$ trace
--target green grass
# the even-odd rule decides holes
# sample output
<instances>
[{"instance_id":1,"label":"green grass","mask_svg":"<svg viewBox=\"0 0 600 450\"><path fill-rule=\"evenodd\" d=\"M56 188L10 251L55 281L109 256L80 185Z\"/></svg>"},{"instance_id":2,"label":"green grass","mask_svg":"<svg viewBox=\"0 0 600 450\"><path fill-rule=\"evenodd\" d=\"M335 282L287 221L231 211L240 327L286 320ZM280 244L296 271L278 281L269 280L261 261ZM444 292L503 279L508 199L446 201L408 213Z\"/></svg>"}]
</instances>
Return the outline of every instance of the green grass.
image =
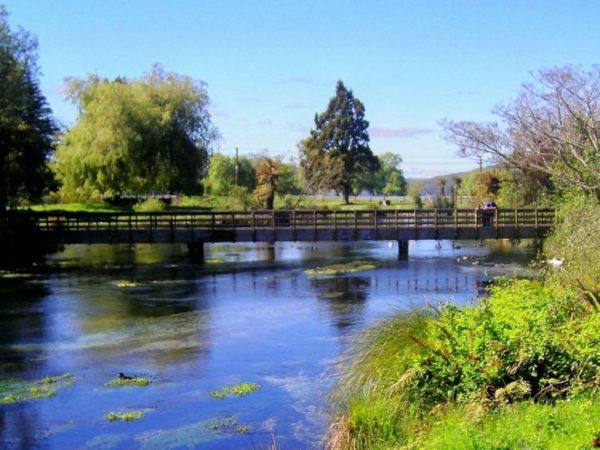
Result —
<instances>
[{"instance_id":1,"label":"green grass","mask_svg":"<svg viewBox=\"0 0 600 450\"><path fill-rule=\"evenodd\" d=\"M372 270L378 267L374 262L364 261L354 261L348 263L325 266L305 270L305 273L310 276L332 276L341 274Z\"/></svg>"},{"instance_id":2,"label":"green grass","mask_svg":"<svg viewBox=\"0 0 600 450\"><path fill-rule=\"evenodd\" d=\"M142 410L135 410L137 411L119 412L109 412L106 417L110 421L131 421L143 419L145 416L145 412Z\"/></svg>"},{"instance_id":3,"label":"green grass","mask_svg":"<svg viewBox=\"0 0 600 450\"><path fill-rule=\"evenodd\" d=\"M59 203L55 204L33 205L22 209L30 209L34 211L47 212L61 211L74 212L124 212L131 211L131 209L127 207L111 205L104 203Z\"/></svg>"},{"instance_id":4,"label":"green grass","mask_svg":"<svg viewBox=\"0 0 600 450\"><path fill-rule=\"evenodd\" d=\"M70 374L65 374L55 377L46 377L40 380L30 381L16 379L0 380L0 404L10 404L27 401L54 397L60 389L73 384L76 380L74 376Z\"/></svg>"},{"instance_id":5,"label":"green grass","mask_svg":"<svg viewBox=\"0 0 600 450\"><path fill-rule=\"evenodd\" d=\"M240 396L247 395L259 389L261 387L255 383L242 383L237 385L232 386L224 387L216 391L210 391L210 396L216 399L224 399L228 397L235 396Z\"/></svg>"},{"instance_id":6,"label":"green grass","mask_svg":"<svg viewBox=\"0 0 600 450\"><path fill-rule=\"evenodd\" d=\"M392 209L411 209L415 207L411 200L392 200L390 205L380 205L377 201L373 200L351 197L350 204L346 205L341 197L330 198L286 196L286 202L276 201L276 209L291 209L295 207L301 209L355 210ZM248 209L237 198L224 196L209 196L202 196L182 197L177 204L164 207L163 204L153 199L138 205L134 209L142 211L159 211L163 210L172 211L205 210L235 210ZM34 211L47 212L131 212L133 207L112 205L105 203L81 203L63 203L34 205L22 207L22 209L30 209Z\"/></svg>"},{"instance_id":7,"label":"green grass","mask_svg":"<svg viewBox=\"0 0 600 450\"><path fill-rule=\"evenodd\" d=\"M593 437L600 431L600 399L593 395L582 395L567 401L560 401L553 404L535 403L531 401L518 403L501 408L488 414L484 420L474 420L467 409L463 407L455 407L441 416L413 442L415 448L438 449L442 450L461 449L584 449L592 448Z\"/></svg>"},{"instance_id":8,"label":"green grass","mask_svg":"<svg viewBox=\"0 0 600 450\"><path fill-rule=\"evenodd\" d=\"M499 282L491 291L491 296L472 307L443 306L436 309L400 314L383 321L356 339L346 357L345 368L332 398L337 411L330 428L328 441L330 449L447 448L499 449L522 448L588 448L595 433L600 431L600 419L590 419L600 408L596 393L600 385L600 311L588 304L576 292L534 281ZM550 426L559 427L555 433Z\"/></svg>"}]
</instances>

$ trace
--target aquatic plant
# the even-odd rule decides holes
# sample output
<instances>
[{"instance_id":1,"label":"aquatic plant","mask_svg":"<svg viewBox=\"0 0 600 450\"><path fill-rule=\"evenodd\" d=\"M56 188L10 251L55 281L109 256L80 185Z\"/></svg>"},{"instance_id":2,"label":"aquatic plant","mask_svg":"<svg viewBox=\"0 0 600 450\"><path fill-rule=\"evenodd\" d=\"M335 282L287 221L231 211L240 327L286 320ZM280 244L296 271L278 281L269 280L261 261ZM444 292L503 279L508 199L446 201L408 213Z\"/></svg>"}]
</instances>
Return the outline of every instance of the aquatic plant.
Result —
<instances>
[{"instance_id":1,"label":"aquatic plant","mask_svg":"<svg viewBox=\"0 0 600 450\"><path fill-rule=\"evenodd\" d=\"M242 383L237 385L225 387L222 388L217 391L210 391L210 396L216 399L224 399L231 396L241 396L249 394L259 389L261 387L255 383Z\"/></svg>"},{"instance_id":2,"label":"aquatic plant","mask_svg":"<svg viewBox=\"0 0 600 450\"><path fill-rule=\"evenodd\" d=\"M106 383L105 386L134 386L143 387L148 385L152 382L149 378L139 377L126 378L116 377L116 378Z\"/></svg>"},{"instance_id":3,"label":"aquatic plant","mask_svg":"<svg viewBox=\"0 0 600 450\"><path fill-rule=\"evenodd\" d=\"M67 373L56 377L46 377L40 380L30 381L16 379L0 380L0 404L10 404L24 401L48 398L55 396L58 390L72 384L76 381L75 377L71 374Z\"/></svg>"},{"instance_id":4,"label":"aquatic plant","mask_svg":"<svg viewBox=\"0 0 600 450\"><path fill-rule=\"evenodd\" d=\"M234 433L245 434L251 431L252 427L248 425L239 424L236 417L225 417L223 418L217 418L206 423L206 427L211 430L223 433Z\"/></svg>"},{"instance_id":5,"label":"aquatic plant","mask_svg":"<svg viewBox=\"0 0 600 450\"><path fill-rule=\"evenodd\" d=\"M355 261L347 263L324 266L305 270L305 273L310 276L322 276L337 275L341 274L372 270L377 268L377 263L370 261Z\"/></svg>"},{"instance_id":6,"label":"aquatic plant","mask_svg":"<svg viewBox=\"0 0 600 450\"><path fill-rule=\"evenodd\" d=\"M145 417L145 412L142 410L135 410L137 411L119 412L109 412L106 417L110 421L130 421L139 420Z\"/></svg>"},{"instance_id":7,"label":"aquatic plant","mask_svg":"<svg viewBox=\"0 0 600 450\"><path fill-rule=\"evenodd\" d=\"M112 283L117 287L124 288L140 287L141 283L132 281L123 280L119 280Z\"/></svg>"},{"instance_id":8,"label":"aquatic plant","mask_svg":"<svg viewBox=\"0 0 600 450\"><path fill-rule=\"evenodd\" d=\"M204 263L209 264L220 264L225 262L226 261L222 258L216 257L214 258L208 258L204 259Z\"/></svg>"}]
</instances>

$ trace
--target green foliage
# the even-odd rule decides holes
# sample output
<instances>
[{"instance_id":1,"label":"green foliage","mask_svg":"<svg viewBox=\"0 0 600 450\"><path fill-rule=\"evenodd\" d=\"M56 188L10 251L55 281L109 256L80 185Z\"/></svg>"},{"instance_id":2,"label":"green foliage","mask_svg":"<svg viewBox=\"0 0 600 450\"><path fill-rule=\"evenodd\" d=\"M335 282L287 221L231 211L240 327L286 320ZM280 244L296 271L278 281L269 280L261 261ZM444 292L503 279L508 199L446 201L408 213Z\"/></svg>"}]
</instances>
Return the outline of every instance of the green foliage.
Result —
<instances>
[{"instance_id":1,"label":"green foliage","mask_svg":"<svg viewBox=\"0 0 600 450\"><path fill-rule=\"evenodd\" d=\"M165 204L161 200L153 198L150 198L138 203L133 206L133 210L137 212L154 212L163 211L165 208Z\"/></svg>"},{"instance_id":2,"label":"green foliage","mask_svg":"<svg viewBox=\"0 0 600 450\"><path fill-rule=\"evenodd\" d=\"M593 196L576 195L572 197L562 205L558 211L559 217L559 223L552 235L544 244L544 252L548 259L554 257L559 259L564 258L564 265L559 268L548 268L549 276L561 283L578 289L580 281L587 285L597 285L600 281L600 235L598 231L600 227L600 206Z\"/></svg>"},{"instance_id":3,"label":"green foliage","mask_svg":"<svg viewBox=\"0 0 600 450\"><path fill-rule=\"evenodd\" d=\"M368 122L365 118L365 108L361 101L354 98L352 91L347 89L342 81L338 81L336 88L336 96L331 98L326 111L315 116L315 129L311 130L311 135L303 142L302 151L303 166L306 178L317 176L325 177L327 183L322 187L342 192L347 204L353 187L359 185L363 172L379 170L379 163L369 147ZM327 167L322 167L324 161L328 161ZM326 175L331 172L332 176Z\"/></svg>"},{"instance_id":4,"label":"green foliage","mask_svg":"<svg viewBox=\"0 0 600 450\"><path fill-rule=\"evenodd\" d=\"M55 171L61 183L61 196L66 199L91 199L112 197L125 192L179 192L188 194L198 192L207 161L207 152L216 136L207 108L209 102L204 83L195 81L188 77L166 72L159 66L154 66L151 72L138 80L115 79L111 81L90 75L87 80L70 79L67 88L69 97L79 108L78 122L66 134L56 153Z\"/></svg>"},{"instance_id":5,"label":"green foliage","mask_svg":"<svg viewBox=\"0 0 600 450\"><path fill-rule=\"evenodd\" d=\"M8 23L8 14L5 7L0 4L0 183L0 211L23 200L38 200L52 183L52 178L47 162L54 149L54 135L58 130L39 85L36 62L37 42L30 34L22 30L13 32Z\"/></svg>"},{"instance_id":6,"label":"green foliage","mask_svg":"<svg viewBox=\"0 0 600 450\"><path fill-rule=\"evenodd\" d=\"M484 421L474 420L471 411L463 406L456 406L436 418L429 428L413 442L412 448L443 449L545 449L583 449L593 447L595 431L600 429L600 403L596 394L591 396L583 395L568 401L559 401L554 404L527 402L517 403L490 413Z\"/></svg>"},{"instance_id":7,"label":"green foliage","mask_svg":"<svg viewBox=\"0 0 600 450\"><path fill-rule=\"evenodd\" d=\"M135 410L137 411L119 412L109 412L106 417L110 421L130 421L139 420L145 417L145 412L142 410Z\"/></svg>"},{"instance_id":8,"label":"green foliage","mask_svg":"<svg viewBox=\"0 0 600 450\"><path fill-rule=\"evenodd\" d=\"M374 172L370 171L365 171L361 176L355 188L355 192L359 192L363 189L373 194L392 196L406 195L407 183L400 166L402 159L399 155L392 152L386 152L383 155L376 157L379 163L379 170Z\"/></svg>"},{"instance_id":9,"label":"green foliage","mask_svg":"<svg viewBox=\"0 0 600 450\"><path fill-rule=\"evenodd\" d=\"M206 192L213 195L220 196L224 196L231 195L236 186L235 183L235 158L214 152L210 159L208 172L204 182ZM243 157L238 157L238 169L239 187L244 187L248 190L253 190L256 185L256 176L255 169L250 159Z\"/></svg>"},{"instance_id":10,"label":"green foliage","mask_svg":"<svg viewBox=\"0 0 600 450\"><path fill-rule=\"evenodd\" d=\"M216 399L224 399L231 396L240 396L247 395L259 389L261 387L255 383L242 383L237 385L225 387L222 388L217 391L211 391L210 396Z\"/></svg>"},{"instance_id":11,"label":"green foliage","mask_svg":"<svg viewBox=\"0 0 600 450\"><path fill-rule=\"evenodd\" d=\"M397 316L382 323L361 338L350 357L350 361L337 389L335 398L345 413L333 423L331 441L342 441L336 448L389 448L414 442L434 424L446 418L446 411L461 407L472 420L486 420L496 414L503 414L503 409L527 400L551 402L575 397L600 387L600 355L597 350L600 343L600 312L587 307L573 291L535 281L506 281L492 287L490 297L471 308L460 308L450 305L442 306L433 317L423 312ZM356 445L360 436L369 439Z\"/></svg>"},{"instance_id":12,"label":"green foliage","mask_svg":"<svg viewBox=\"0 0 600 450\"><path fill-rule=\"evenodd\" d=\"M408 186L408 195L413 203L415 208L419 209L423 208L423 204L422 200L421 195L422 186L418 183L413 183Z\"/></svg>"}]
</instances>

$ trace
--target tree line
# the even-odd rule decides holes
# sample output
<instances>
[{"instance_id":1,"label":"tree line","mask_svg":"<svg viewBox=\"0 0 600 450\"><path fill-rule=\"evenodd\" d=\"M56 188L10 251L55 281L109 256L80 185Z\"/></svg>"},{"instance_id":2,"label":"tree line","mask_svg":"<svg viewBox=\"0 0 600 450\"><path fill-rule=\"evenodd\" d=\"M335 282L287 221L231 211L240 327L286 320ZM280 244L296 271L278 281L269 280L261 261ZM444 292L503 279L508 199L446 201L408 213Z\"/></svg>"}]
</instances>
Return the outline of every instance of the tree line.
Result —
<instances>
[{"instance_id":1,"label":"tree line","mask_svg":"<svg viewBox=\"0 0 600 450\"><path fill-rule=\"evenodd\" d=\"M146 74L136 79L118 77L111 80L94 74L84 79L71 78L66 80L67 97L78 109L77 123L65 130L59 128L40 89L36 39L25 31L10 29L6 8L0 6L0 206L0 210L26 202L33 202L50 192L56 192L62 200L90 201L114 198L124 193L162 192L188 194L237 195L243 190L271 209L275 195L337 192L348 204L351 195L364 191L386 195L403 195L408 191L399 155L391 152L378 156L371 151L364 104L340 80L325 110L314 117L314 127L300 144L298 162L283 162L282 158L265 155L247 155L237 160L237 180L233 158L215 151L220 136L207 110L210 103L205 83L166 70L157 64ZM446 120L442 123L447 141L457 145L459 155L480 160L493 167L451 185L453 197L469 191L480 197L494 197L513 207L550 202L573 191L587 193L600 200L600 69L567 66L540 70L532 81L523 84L515 99L493 109L500 121L486 124Z\"/></svg>"},{"instance_id":2,"label":"tree line","mask_svg":"<svg viewBox=\"0 0 600 450\"><path fill-rule=\"evenodd\" d=\"M60 130L39 87L36 41L28 32L11 30L6 9L0 5L0 81L3 87L0 98L0 209L39 199L45 194L54 190L65 201L109 200L125 193L161 192L165 193L231 195L239 194L241 189L251 193L268 208L272 208L275 194L306 193L335 190L348 202L350 194L366 189L374 193L403 194L406 184L400 166L401 158L393 153L378 157L370 150L364 106L340 81L326 111L315 117L315 128L307 139L300 144L300 160L298 164L283 162L280 157L257 155L242 157L237 162L237 179L234 179L235 163L233 158L213 151L220 136L208 112L209 99L205 83L166 70L158 64L138 79L119 77L111 80L93 74L84 79L66 78L67 99L77 107L78 115L75 125L65 130Z\"/></svg>"}]
</instances>

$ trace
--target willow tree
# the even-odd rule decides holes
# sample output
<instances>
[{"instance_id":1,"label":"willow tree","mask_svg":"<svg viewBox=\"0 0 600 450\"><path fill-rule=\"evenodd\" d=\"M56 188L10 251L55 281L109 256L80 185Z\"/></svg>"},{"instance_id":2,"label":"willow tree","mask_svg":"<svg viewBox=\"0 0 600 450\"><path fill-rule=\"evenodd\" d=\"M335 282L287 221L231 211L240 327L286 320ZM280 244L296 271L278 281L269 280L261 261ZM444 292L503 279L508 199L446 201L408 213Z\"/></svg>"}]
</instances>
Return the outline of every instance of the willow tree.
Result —
<instances>
[{"instance_id":1,"label":"willow tree","mask_svg":"<svg viewBox=\"0 0 600 450\"><path fill-rule=\"evenodd\" d=\"M188 77L166 72L156 64L151 71L140 79L131 80L120 78L111 81L90 75L86 80L69 79L67 91L69 99L80 108L77 123L67 132L57 150L55 167L57 176L62 185L61 190L63 197L78 199L103 198L117 196L124 192L173 192L189 194L197 193L201 188L200 182L206 170L208 150L218 135L207 110L209 102L205 84Z\"/></svg>"},{"instance_id":2,"label":"willow tree","mask_svg":"<svg viewBox=\"0 0 600 450\"><path fill-rule=\"evenodd\" d=\"M315 128L310 132L310 136L302 142L302 164L305 174L305 178L319 177L319 171L327 172L326 179L330 182L323 187L343 193L345 203L349 203L349 198L354 186L360 187L361 181L361 176L364 171L378 171L379 163L369 147L368 122L365 118L365 108L362 102L353 95L352 91L347 89L342 81L338 81L336 89L336 96L330 99L327 109L321 114L315 114ZM322 166L326 160L327 167Z\"/></svg>"},{"instance_id":3,"label":"willow tree","mask_svg":"<svg viewBox=\"0 0 600 450\"><path fill-rule=\"evenodd\" d=\"M48 160L53 151L54 135L57 129L46 101L39 87L36 59L37 41L24 30L12 31L7 21L8 15L4 6L0 5L0 211L22 200L37 200L52 181L51 173L48 167Z\"/></svg>"}]
</instances>

